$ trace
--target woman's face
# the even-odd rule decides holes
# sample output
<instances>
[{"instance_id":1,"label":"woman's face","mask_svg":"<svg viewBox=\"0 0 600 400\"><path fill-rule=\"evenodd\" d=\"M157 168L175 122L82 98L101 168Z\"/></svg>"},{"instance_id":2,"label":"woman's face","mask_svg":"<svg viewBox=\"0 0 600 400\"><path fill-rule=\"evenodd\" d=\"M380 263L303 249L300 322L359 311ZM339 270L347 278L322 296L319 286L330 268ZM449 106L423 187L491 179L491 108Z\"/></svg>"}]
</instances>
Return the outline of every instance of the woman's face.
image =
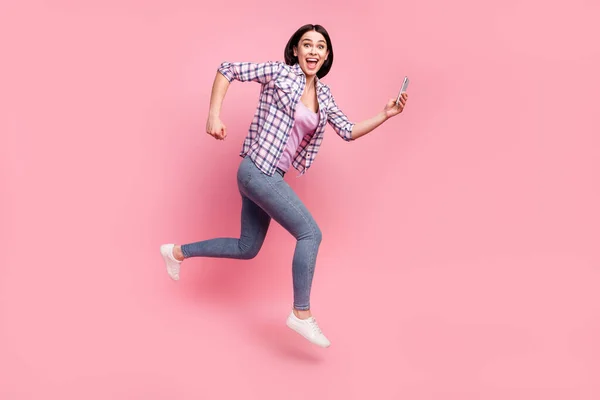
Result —
<instances>
[{"instance_id":1,"label":"woman's face","mask_svg":"<svg viewBox=\"0 0 600 400\"><path fill-rule=\"evenodd\" d=\"M297 47L294 48L294 54L298 59L299 64L306 76L316 75L319 70L327 58L329 53L325 37L321 34L315 31L308 31L301 37Z\"/></svg>"}]
</instances>

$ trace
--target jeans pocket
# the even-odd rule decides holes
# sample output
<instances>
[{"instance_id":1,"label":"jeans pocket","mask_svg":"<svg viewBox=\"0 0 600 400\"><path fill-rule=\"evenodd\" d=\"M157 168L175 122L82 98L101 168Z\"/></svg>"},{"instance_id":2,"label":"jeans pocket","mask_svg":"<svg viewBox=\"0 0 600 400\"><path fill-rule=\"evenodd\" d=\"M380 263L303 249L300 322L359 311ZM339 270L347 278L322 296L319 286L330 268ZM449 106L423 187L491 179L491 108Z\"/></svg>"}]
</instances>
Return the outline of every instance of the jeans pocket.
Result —
<instances>
[{"instance_id":1,"label":"jeans pocket","mask_svg":"<svg viewBox=\"0 0 600 400\"><path fill-rule=\"evenodd\" d=\"M248 172L243 177L241 183L243 186L243 187L247 188L250 183L252 179L252 175Z\"/></svg>"},{"instance_id":2,"label":"jeans pocket","mask_svg":"<svg viewBox=\"0 0 600 400\"><path fill-rule=\"evenodd\" d=\"M250 168L252 161L245 157L240 164L238 168L237 175L238 186L243 187L247 187L248 183L251 181L252 177Z\"/></svg>"}]
</instances>

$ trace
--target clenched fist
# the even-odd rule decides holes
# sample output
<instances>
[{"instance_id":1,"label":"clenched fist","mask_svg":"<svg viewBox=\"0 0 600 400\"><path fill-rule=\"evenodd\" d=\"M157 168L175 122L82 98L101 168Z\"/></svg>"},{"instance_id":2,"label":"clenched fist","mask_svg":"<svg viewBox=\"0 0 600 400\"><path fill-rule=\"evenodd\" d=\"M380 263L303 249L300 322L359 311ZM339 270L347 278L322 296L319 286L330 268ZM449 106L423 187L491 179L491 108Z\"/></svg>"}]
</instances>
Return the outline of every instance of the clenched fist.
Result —
<instances>
[{"instance_id":1,"label":"clenched fist","mask_svg":"<svg viewBox=\"0 0 600 400\"><path fill-rule=\"evenodd\" d=\"M219 117L215 116L209 116L206 126L206 133L212 136L218 140L223 140L227 137L226 126L222 122Z\"/></svg>"}]
</instances>

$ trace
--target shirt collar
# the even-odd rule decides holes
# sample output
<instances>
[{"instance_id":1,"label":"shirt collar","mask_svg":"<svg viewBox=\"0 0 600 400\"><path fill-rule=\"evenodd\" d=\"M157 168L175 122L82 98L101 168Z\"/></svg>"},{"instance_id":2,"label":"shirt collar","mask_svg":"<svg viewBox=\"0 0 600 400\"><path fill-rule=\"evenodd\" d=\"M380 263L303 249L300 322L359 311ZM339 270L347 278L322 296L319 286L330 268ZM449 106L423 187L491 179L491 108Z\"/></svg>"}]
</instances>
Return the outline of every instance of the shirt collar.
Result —
<instances>
[{"instance_id":1,"label":"shirt collar","mask_svg":"<svg viewBox=\"0 0 600 400\"><path fill-rule=\"evenodd\" d=\"M305 75L300 66L297 62L292 68L293 71L298 75ZM315 75L315 79L316 87L317 91L320 91L322 89L323 85L320 81L320 79L316 76Z\"/></svg>"}]
</instances>

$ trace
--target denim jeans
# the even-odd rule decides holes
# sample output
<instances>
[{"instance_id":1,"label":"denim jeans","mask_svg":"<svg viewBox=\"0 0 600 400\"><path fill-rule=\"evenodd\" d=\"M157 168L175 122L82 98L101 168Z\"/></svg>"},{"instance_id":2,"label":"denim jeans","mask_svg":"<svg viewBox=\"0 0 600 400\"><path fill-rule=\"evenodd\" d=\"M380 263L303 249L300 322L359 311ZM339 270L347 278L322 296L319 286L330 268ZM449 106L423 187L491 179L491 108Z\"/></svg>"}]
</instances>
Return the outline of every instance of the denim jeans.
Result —
<instances>
[{"instance_id":1,"label":"denim jeans","mask_svg":"<svg viewBox=\"0 0 600 400\"><path fill-rule=\"evenodd\" d=\"M252 259L257 255L263 243L272 218L297 239L292 262L292 272L294 296L294 308L307 311L310 307L310 294L318 250L322 239L322 233L309 211L284 179L282 171L269 176L260 171L249 158L245 157L240 164L237 174L238 187L242 197L241 224L241 233L239 238L215 238L182 245L181 249L185 257L203 257L245 259Z\"/></svg>"}]
</instances>

